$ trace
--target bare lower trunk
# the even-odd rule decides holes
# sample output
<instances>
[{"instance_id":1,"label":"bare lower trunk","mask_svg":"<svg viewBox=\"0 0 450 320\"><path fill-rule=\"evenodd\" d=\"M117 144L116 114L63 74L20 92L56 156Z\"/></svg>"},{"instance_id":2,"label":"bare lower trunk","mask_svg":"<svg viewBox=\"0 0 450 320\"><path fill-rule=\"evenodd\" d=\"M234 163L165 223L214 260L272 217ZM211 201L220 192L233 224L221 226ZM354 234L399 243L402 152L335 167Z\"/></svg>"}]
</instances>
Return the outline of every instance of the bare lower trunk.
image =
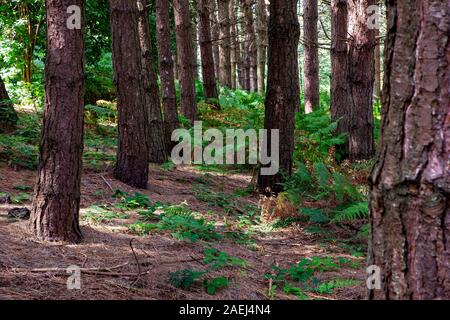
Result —
<instances>
[{"instance_id":1,"label":"bare lower trunk","mask_svg":"<svg viewBox=\"0 0 450 320\"><path fill-rule=\"evenodd\" d=\"M189 120L193 123L198 119L198 115L196 101L195 72L195 61L193 48L192 27L190 16L189 3L184 0L173 0L175 15L176 32L178 55L178 62L180 70L179 79L180 77L181 95L181 113Z\"/></svg>"},{"instance_id":2,"label":"bare lower trunk","mask_svg":"<svg viewBox=\"0 0 450 320\"><path fill-rule=\"evenodd\" d=\"M67 28L66 21L67 8L72 5L77 5L84 11L84 0L46 0L47 20L47 47L45 91L45 110L40 149L40 159L31 215L31 225L32 231L38 238L49 241L62 241L77 242L81 240L82 236L79 224L80 190L82 163L83 141L84 73L84 49L83 28L71 30Z\"/></svg>"},{"instance_id":3,"label":"bare lower trunk","mask_svg":"<svg viewBox=\"0 0 450 320\"><path fill-rule=\"evenodd\" d=\"M370 291L370 299L450 299L450 173L448 160L450 156L450 95L449 91L450 75L450 5L447 1L413 0L409 1L388 1L388 19L383 104L382 131L376 163L371 175L370 188L370 203L372 227L369 256L369 263L380 268L382 281L381 290Z\"/></svg>"},{"instance_id":4,"label":"bare lower trunk","mask_svg":"<svg viewBox=\"0 0 450 320\"><path fill-rule=\"evenodd\" d=\"M145 109L147 113L148 124L149 161L153 163L164 163L168 158L164 133L164 127L162 118L159 91L155 70L150 39L150 35L148 17L148 11L147 0L141 0L143 5L143 10L140 11L139 22L139 34L142 59L142 83L144 87L144 95L142 98L145 102Z\"/></svg>"},{"instance_id":5,"label":"bare lower trunk","mask_svg":"<svg viewBox=\"0 0 450 320\"><path fill-rule=\"evenodd\" d=\"M174 64L170 45L171 41L170 30L170 25L169 4L167 0L156 0L157 37L160 75L163 108L164 114L164 127L167 150L170 150L173 145L171 138L172 132L179 127L175 86L174 71Z\"/></svg>"},{"instance_id":6,"label":"bare lower trunk","mask_svg":"<svg viewBox=\"0 0 450 320\"><path fill-rule=\"evenodd\" d=\"M257 18L257 26L258 58L258 92L262 94L265 92L265 75L266 71L267 51L267 9L266 5L265 0L257 0L256 6Z\"/></svg>"},{"instance_id":7,"label":"bare lower trunk","mask_svg":"<svg viewBox=\"0 0 450 320\"><path fill-rule=\"evenodd\" d=\"M211 28L211 32L213 52L214 63L215 77L218 81L220 77L220 56L219 47L220 31L220 27L217 15L218 13L216 0L210 0L210 20L212 25Z\"/></svg>"},{"instance_id":8,"label":"bare lower trunk","mask_svg":"<svg viewBox=\"0 0 450 320\"><path fill-rule=\"evenodd\" d=\"M213 49L211 39L211 30L210 25L209 12L208 8L210 7L209 1L214 1L212 0L198 0L199 23L200 47L201 51L202 71L204 90L205 98L208 100L215 99L214 105L218 105L217 101L218 97L215 77L214 66Z\"/></svg>"},{"instance_id":9,"label":"bare lower trunk","mask_svg":"<svg viewBox=\"0 0 450 320\"><path fill-rule=\"evenodd\" d=\"M236 54L237 50L236 49L238 45L237 36L237 26L236 11L235 0L230 0L230 36L231 44L230 42L231 58L231 88L236 90L237 86L237 63L238 57Z\"/></svg>"},{"instance_id":10,"label":"bare lower trunk","mask_svg":"<svg viewBox=\"0 0 450 320\"><path fill-rule=\"evenodd\" d=\"M145 87L142 81L142 73L143 67L139 33L139 24L140 10L143 6L142 2L130 2L126 0L110 0L110 21L112 37L113 64L115 75L114 79L117 91L118 127L119 136L117 158L114 174L117 179L131 186L138 188L146 188L148 179L148 152L149 148L148 139L148 112L146 102L141 98L146 96Z\"/></svg>"},{"instance_id":11,"label":"bare lower trunk","mask_svg":"<svg viewBox=\"0 0 450 320\"><path fill-rule=\"evenodd\" d=\"M304 70L305 78L304 80L305 112L310 113L316 109L319 105L319 72L318 39L318 31L317 27L318 23L318 4L317 0L304 0Z\"/></svg>"},{"instance_id":12,"label":"bare lower trunk","mask_svg":"<svg viewBox=\"0 0 450 320\"><path fill-rule=\"evenodd\" d=\"M258 84L257 73L257 47L254 24L253 18L252 5L252 0L241 0L241 4L243 8L244 17L245 25L245 53L246 57L245 61L246 67L246 77L247 87L246 89L253 92L257 91Z\"/></svg>"},{"instance_id":13,"label":"bare lower trunk","mask_svg":"<svg viewBox=\"0 0 450 320\"><path fill-rule=\"evenodd\" d=\"M298 54L297 53L300 31L296 10L297 0L272 0L270 4L269 32L268 69L268 77L266 99L265 129L269 129L268 136L268 141L271 141L271 129L278 129L280 137L279 162L280 168L280 172L289 176L292 172L292 156L294 148L294 116L299 104ZM264 192L277 192L281 190L280 184L283 175L280 173L275 175L259 175L258 180L258 186ZM268 142L268 151L272 148Z\"/></svg>"},{"instance_id":14,"label":"bare lower trunk","mask_svg":"<svg viewBox=\"0 0 450 320\"><path fill-rule=\"evenodd\" d=\"M220 35L220 75L219 80L221 85L226 87L231 88L231 51L230 28L230 21L229 12L230 0L218 0L218 11L219 15Z\"/></svg>"}]
</instances>

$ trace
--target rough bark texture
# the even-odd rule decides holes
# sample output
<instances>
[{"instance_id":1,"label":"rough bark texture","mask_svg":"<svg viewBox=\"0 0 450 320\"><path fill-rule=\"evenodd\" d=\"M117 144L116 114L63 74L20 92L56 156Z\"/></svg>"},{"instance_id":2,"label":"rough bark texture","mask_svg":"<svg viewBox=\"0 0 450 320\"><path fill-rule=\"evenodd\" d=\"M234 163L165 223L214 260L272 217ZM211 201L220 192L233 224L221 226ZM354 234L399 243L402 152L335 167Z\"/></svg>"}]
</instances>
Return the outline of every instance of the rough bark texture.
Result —
<instances>
[{"instance_id":1,"label":"rough bark texture","mask_svg":"<svg viewBox=\"0 0 450 320\"><path fill-rule=\"evenodd\" d=\"M164 126L162 118L158 83L154 65L150 36L148 16L148 5L147 0L136 0L142 4L142 10L140 10L139 23L139 35L142 59L142 68L141 72L142 76L142 83L144 87L144 95L142 98L145 103L145 109L147 113L146 117L148 120L148 130L149 158L149 162L163 164L168 158L168 154L166 146L166 142L164 132Z\"/></svg>"},{"instance_id":2,"label":"rough bark texture","mask_svg":"<svg viewBox=\"0 0 450 320\"><path fill-rule=\"evenodd\" d=\"M299 84L297 55L297 51L300 33L300 28L296 12L297 0L272 0L270 4L270 12L268 38L269 38L268 61L268 78L267 82L265 128L269 130L268 135L268 141L270 142L270 129L280 129L280 148L279 152L280 158L280 171L290 175L292 172L292 155L294 148L294 115L299 103ZM261 190L265 192L271 191L275 192L280 191L281 174L270 176L264 176L260 175L258 178L258 185Z\"/></svg>"},{"instance_id":3,"label":"rough bark texture","mask_svg":"<svg viewBox=\"0 0 450 320\"><path fill-rule=\"evenodd\" d=\"M210 0L210 19L212 26L211 25L212 46L213 48L214 66L216 80L219 80L220 76L220 53L219 46L220 30L220 26L218 21L217 12L217 4L216 0Z\"/></svg>"},{"instance_id":4,"label":"rough bark texture","mask_svg":"<svg viewBox=\"0 0 450 320\"><path fill-rule=\"evenodd\" d=\"M0 76L0 133L4 133L13 131L15 129L18 118L17 114L11 101L9 96L2 78Z\"/></svg>"},{"instance_id":5,"label":"rough bark texture","mask_svg":"<svg viewBox=\"0 0 450 320\"><path fill-rule=\"evenodd\" d=\"M349 21L352 21L349 30L349 34L348 81L350 93L350 107L349 154L350 160L354 160L371 159L374 155L375 150L374 135L373 99L373 92L375 76L375 71L374 56L376 43L375 38L375 30L368 27L368 20L367 7L377 4L377 0L349 0Z\"/></svg>"},{"instance_id":6,"label":"rough bark texture","mask_svg":"<svg viewBox=\"0 0 450 320\"><path fill-rule=\"evenodd\" d=\"M167 150L171 149L173 145L171 138L172 132L179 127L178 117L176 96L174 72L174 62L170 45L171 44L170 25L169 2L166 0L156 0L156 14L158 55L160 75L163 108L164 116L164 128L166 140Z\"/></svg>"},{"instance_id":7,"label":"rough bark texture","mask_svg":"<svg viewBox=\"0 0 450 320\"><path fill-rule=\"evenodd\" d=\"M245 35L244 39L245 47L245 57L246 79L247 85L246 89L253 92L256 92L258 88L257 53L257 47L252 7L252 0L241 0L241 4L243 9L245 25Z\"/></svg>"},{"instance_id":8,"label":"rough bark texture","mask_svg":"<svg viewBox=\"0 0 450 320\"><path fill-rule=\"evenodd\" d=\"M330 106L331 116L333 121L339 121L335 134L338 135L344 133L348 133L349 129L350 107L350 96L348 82L348 55L347 44L348 18L348 13L347 0L331 0L332 40L331 61L332 67L331 90L331 101ZM338 147L338 153L345 158L348 154L348 144Z\"/></svg>"},{"instance_id":9,"label":"rough bark texture","mask_svg":"<svg viewBox=\"0 0 450 320\"><path fill-rule=\"evenodd\" d=\"M258 46L257 50L258 60L258 92L262 94L265 92L265 76L266 72L267 50L267 8L265 0L257 0L256 4L257 20L257 38Z\"/></svg>"},{"instance_id":10,"label":"rough bark texture","mask_svg":"<svg viewBox=\"0 0 450 320\"><path fill-rule=\"evenodd\" d=\"M374 97L377 101L381 100L381 89L382 85L381 78L382 78L381 71L381 46L379 37L380 33L379 34L379 29L375 29L375 35L377 39L377 44L375 48L375 74L374 93Z\"/></svg>"},{"instance_id":11,"label":"rough bark texture","mask_svg":"<svg viewBox=\"0 0 450 320\"><path fill-rule=\"evenodd\" d=\"M231 88L231 50L230 27L230 21L229 12L230 0L218 0L218 9L220 32L220 45L219 49L220 55L220 72L219 81L221 85L227 87Z\"/></svg>"},{"instance_id":12,"label":"rough bark texture","mask_svg":"<svg viewBox=\"0 0 450 320\"><path fill-rule=\"evenodd\" d=\"M304 89L305 109L305 113L310 113L319 106L319 67L318 34L318 0L304 0L304 53Z\"/></svg>"},{"instance_id":13,"label":"rough bark texture","mask_svg":"<svg viewBox=\"0 0 450 320\"><path fill-rule=\"evenodd\" d=\"M110 21L112 37L113 64L115 75L114 79L117 91L118 127L118 146L117 159L114 174L117 179L131 186L139 188L146 188L148 179L148 153L149 147L147 108L144 98L146 94L142 78L142 70L144 69L140 47L139 26L140 12L138 2L123 0L110 0Z\"/></svg>"},{"instance_id":14,"label":"rough bark texture","mask_svg":"<svg viewBox=\"0 0 450 320\"><path fill-rule=\"evenodd\" d=\"M449 90L450 76L450 3L446 1L423 0L399 1L390 0L388 4L388 30L383 98L382 133L376 163L371 175L370 202L372 228L369 262L381 268L383 284L381 290L370 291L371 299L450 299L450 167L448 162L450 155L450 94Z\"/></svg>"},{"instance_id":15,"label":"rough bark texture","mask_svg":"<svg viewBox=\"0 0 450 320\"><path fill-rule=\"evenodd\" d=\"M236 0L230 0L230 38L231 42L230 45L231 55L230 59L231 63L231 88L236 90L237 86L237 69L238 59L237 50L238 44L237 31L237 27L236 4Z\"/></svg>"},{"instance_id":16,"label":"rough bark texture","mask_svg":"<svg viewBox=\"0 0 450 320\"><path fill-rule=\"evenodd\" d=\"M213 49L211 39L211 33L209 9L210 5L209 2L213 0L198 0L199 24L199 34L201 55L202 69L202 73L204 90L205 98L217 100L218 96L215 77L214 64ZM217 101L213 104L217 105Z\"/></svg>"},{"instance_id":17,"label":"rough bark texture","mask_svg":"<svg viewBox=\"0 0 450 320\"><path fill-rule=\"evenodd\" d=\"M192 30L192 26L190 17L189 2L185 0L174 0L173 2L175 17L176 38L177 42L178 55L179 75L181 90L181 114L193 123L198 119L198 116L196 100L195 75L195 60L193 47Z\"/></svg>"},{"instance_id":18,"label":"rough bark texture","mask_svg":"<svg viewBox=\"0 0 450 320\"><path fill-rule=\"evenodd\" d=\"M80 190L83 144L84 71L84 46L83 29L68 29L66 24L67 16L67 8L72 5L77 5L84 10L84 0L46 0L47 22L47 53L45 73L45 110L40 149L40 159L31 215L31 225L32 231L38 238L49 241L60 241L77 242L81 240L82 236L79 224Z\"/></svg>"}]
</instances>

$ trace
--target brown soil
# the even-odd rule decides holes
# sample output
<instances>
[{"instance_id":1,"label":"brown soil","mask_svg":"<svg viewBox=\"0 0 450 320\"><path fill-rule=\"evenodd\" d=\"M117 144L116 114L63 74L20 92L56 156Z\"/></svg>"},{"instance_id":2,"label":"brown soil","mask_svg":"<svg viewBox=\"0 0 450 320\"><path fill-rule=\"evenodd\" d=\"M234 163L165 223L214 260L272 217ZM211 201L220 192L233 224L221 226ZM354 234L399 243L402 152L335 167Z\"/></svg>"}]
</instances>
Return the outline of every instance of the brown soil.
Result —
<instances>
[{"instance_id":1,"label":"brown soil","mask_svg":"<svg viewBox=\"0 0 450 320\"><path fill-rule=\"evenodd\" d=\"M33 238L28 229L28 221L9 221L6 216L9 208L20 206L30 207L31 202L19 205L0 205L0 299L257 299L270 299L267 295L270 282L264 278L264 274L272 272L272 265L284 267L297 262L302 258L314 256L345 257L362 263L360 269L342 269L338 272L324 273L318 277L323 280L341 278L361 280L361 285L335 290L335 294L324 296L310 293L310 298L336 299L361 299L365 297L365 274L363 258L352 257L334 241L319 241L321 236L304 232L306 225L298 224L271 232L262 232L255 235L255 245L238 244L228 239L213 244L217 249L248 261L249 267L224 269L212 273L207 277L224 275L232 280L229 287L212 296L206 293L200 282L187 291L175 288L167 283L168 272L184 269L203 270L207 267L202 263L204 244L176 240L167 233L155 233L142 237L129 233L127 226L138 218L133 212L127 220L115 220L105 223L90 223L85 220L81 222L84 239L80 244L44 243ZM114 190L119 189L129 192L138 192L148 195L151 200L177 204L186 201L192 209L202 213L214 210L214 214L207 214L208 218L216 221L217 225L223 225L225 219L231 219L223 209L212 207L196 199L193 189L195 184L206 180L210 190L232 194L234 190L244 188L251 182L251 177L246 175L234 175L206 174L188 167L169 171L162 171L152 167L148 190L135 190L113 179L111 173L94 173L84 174L82 180L82 209L95 204L113 203L118 201L111 198ZM34 186L35 172L26 170L16 171L0 165L0 192L7 192L16 195L21 192L13 188L18 185ZM66 268L72 265L82 266L81 290L68 290L66 284L68 276ZM239 203L258 206L259 196L253 195L239 199ZM286 296L278 289L277 299L297 299L293 296ZM348 236L347 231L339 230L344 236Z\"/></svg>"}]
</instances>

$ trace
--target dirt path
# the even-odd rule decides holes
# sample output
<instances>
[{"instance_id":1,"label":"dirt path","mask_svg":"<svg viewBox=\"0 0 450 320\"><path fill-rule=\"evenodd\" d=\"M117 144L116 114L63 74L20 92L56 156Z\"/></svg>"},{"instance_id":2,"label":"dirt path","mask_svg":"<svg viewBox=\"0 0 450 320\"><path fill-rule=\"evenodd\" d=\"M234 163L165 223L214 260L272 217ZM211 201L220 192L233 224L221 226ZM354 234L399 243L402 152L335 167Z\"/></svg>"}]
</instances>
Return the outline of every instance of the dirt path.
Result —
<instances>
[{"instance_id":1,"label":"dirt path","mask_svg":"<svg viewBox=\"0 0 450 320\"><path fill-rule=\"evenodd\" d=\"M231 280L229 287L213 295L208 295L199 281L188 291L175 288L167 282L168 273L183 269L204 270L203 253L205 246L200 242L193 243L174 239L169 233L152 233L146 236L131 234L127 226L139 219L133 211L127 219L115 219L97 224L82 219L83 242L77 245L40 243L29 234L27 221L12 221L7 218L7 211L14 206L31 206L29 201L19 205L0 204L0 299L256 299L269 299L268 290L272 283L263 276L274 271L272 266L287 267L303 258L312 256L343 257L361 264L356 268L342 268L337 271L320 274L320 280L342 278L360 280L359 284L335 290L332 294L324 295L310 293L309 298L336 299L364 299L364 258L355 258L334 241L321 241L323 236L305 232L306 224L295 224L285 229L263 230L254 234L252 245L237 243L231 239L223 239L213 244L215 248L228 254L248 261L246 268L222 268L211 273L209 277L225 276ZM110 204L118 201L110 197L116 189L132 193L137 191L146 195L152 200L176 204L187 202L190 208L203 214L219 226L223 226L229 218L224 208L214 207L197 199L193 189L198 184L205 184L212 191L231 195L234 191L248 186L251 177L244 175L223 175L203 172L188 168L165 171L152 167L149 190L134 190L113 179L110 173L85 173L82 179L82 210L94 204ZM33 186L35 173L31 171L13 171L3 165L0 169L0 191L16 195L22 192L15 189L18 185ZM66 284L68 276L66 268L72 265L82 266L81 290L68 290ZM257 194L239 198L239 203L257 207L259 200ZM278 289L276 299L297 299L292 295L287 295Z\"/></svg>"}]
</instances>

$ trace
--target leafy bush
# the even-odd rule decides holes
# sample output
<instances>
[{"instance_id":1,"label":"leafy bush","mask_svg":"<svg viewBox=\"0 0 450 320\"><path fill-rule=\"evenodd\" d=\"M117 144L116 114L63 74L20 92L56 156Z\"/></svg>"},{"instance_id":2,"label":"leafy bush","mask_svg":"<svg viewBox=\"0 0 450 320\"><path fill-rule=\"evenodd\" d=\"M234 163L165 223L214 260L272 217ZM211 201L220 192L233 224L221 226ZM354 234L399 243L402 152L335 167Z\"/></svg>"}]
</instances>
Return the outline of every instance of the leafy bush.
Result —
<instances>
[{"instance_id":1,"label":"leafy bush","mask_svg":"<svg viewBox=\"0 0 450 320\"><path fill-rule=\"evenodd\" d=\"M188 290L194 282L196 280L206 273L203 271L196 271L188 269L184 269L186 270L182 270L173 272L169 272L169 283L173 286L177 288L181 288L185 290Z\"/></svg>"},{"instance_id":2,"label":"leafy bush","mask_svg":"<svg viewBox=\"0 0 450 320\"><path fill-rule=\"evenodd\" d=\"M209 248L204 250L204 257L203 262L210 265L213 270L221 269L227 267L231 267L235 266L244 267L248 264L246 261L229 255L225 252L220 251L214 248Z\"/></svg>"},{"instance_id":3,"label":"leafy bush","mask_svg":"<svg viewBox=\"0 0 450 320\"><path fill-rule=\"evenodd\" d=\"M215 295L218 290L228 287L229 283L229 282L228 278L221 276L222 277L217 277L210 280L204 280L204 287L209 295Z\"/></svg>"},{"instance_id":4,"label":"leafy bush","mask_svg":"<svg viewBox=\"0 0 450 320\"><path fill-rule=\"evenodd\" d=\"M20 136L12 135L0 135L0 158L7 162L9 165L16 166L32 170L36 169L38 164L38 146L29 144L26 138Z\"/></svg>"}]
</instances>

